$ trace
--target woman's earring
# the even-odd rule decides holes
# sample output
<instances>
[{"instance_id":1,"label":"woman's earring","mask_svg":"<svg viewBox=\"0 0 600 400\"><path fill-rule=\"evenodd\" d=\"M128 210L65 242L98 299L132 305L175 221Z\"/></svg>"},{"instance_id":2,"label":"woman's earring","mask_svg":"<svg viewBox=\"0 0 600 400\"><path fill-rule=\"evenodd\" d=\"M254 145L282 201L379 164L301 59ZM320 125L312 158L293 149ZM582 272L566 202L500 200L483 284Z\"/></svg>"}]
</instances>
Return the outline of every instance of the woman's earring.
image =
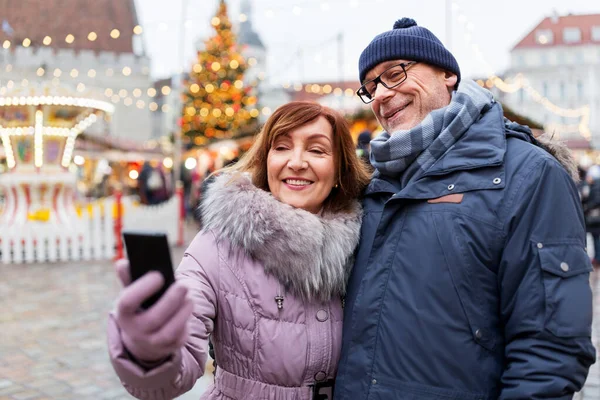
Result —
<instances>
[{"instance_id":1,"label":"woman's earring","mask_svg":"<svg viewBox=\"0 0 600 400\"><path fill-rule=\"evenodd\" d=\"M334 188L338 188L340 186L336 183L334 187Z\"/></svg>"}]
</instances>

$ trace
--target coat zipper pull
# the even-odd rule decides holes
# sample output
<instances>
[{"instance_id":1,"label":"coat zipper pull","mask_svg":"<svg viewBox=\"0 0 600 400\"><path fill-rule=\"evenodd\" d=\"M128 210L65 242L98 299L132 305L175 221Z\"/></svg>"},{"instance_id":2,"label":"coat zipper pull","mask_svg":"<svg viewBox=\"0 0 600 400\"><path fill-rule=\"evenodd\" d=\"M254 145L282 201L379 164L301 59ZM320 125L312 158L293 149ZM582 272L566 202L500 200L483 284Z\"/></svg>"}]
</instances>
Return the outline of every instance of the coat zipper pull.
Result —
<instances>
[{"instance_id":1,"label":"coat zipper pull","mask_svg":"<svg viewBox=\"0 0 600 400\"><path fill-rule=\"evenodd\" d=\"M284 297L281 295L276 295L274 299L277 304L277 308L280 310L283 309L283 305Z\"/></svg>"}]
</instances>

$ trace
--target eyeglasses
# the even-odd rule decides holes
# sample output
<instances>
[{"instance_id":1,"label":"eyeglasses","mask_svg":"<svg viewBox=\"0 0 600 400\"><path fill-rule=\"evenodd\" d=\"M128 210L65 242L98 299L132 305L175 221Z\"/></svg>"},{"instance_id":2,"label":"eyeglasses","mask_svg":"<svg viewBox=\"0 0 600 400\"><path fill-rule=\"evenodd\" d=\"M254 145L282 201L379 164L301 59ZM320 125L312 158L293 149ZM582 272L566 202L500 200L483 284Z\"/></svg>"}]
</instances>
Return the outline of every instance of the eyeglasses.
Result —
<instances>
[{"instance_id":1,"label":"eyeglasses","mask_svg":"<svg viewBox=\"0 0 600 400\"><path fill-rule=\"evenodd\" d=\"M403 83L407 78L407 70L409 66L417 63L415 60L410 62L402 63L391 66L375 78L365 83L358 89L356 93L365 104L372 102L377 88L377 84L380 83L389 90Z\"/></svg>"}]
</instances>

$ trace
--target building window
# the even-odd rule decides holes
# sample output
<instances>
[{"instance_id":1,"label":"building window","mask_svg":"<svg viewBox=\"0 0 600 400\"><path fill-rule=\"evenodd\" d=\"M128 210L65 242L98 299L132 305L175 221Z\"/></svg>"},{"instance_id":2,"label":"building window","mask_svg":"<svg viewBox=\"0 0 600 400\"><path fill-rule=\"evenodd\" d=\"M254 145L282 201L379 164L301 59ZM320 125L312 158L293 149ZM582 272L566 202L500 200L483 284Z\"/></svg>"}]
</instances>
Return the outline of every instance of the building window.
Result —
<instances>
[{"instance_id":1,"label":"building window","mask_svg":"<svg viewBox=\"0 0 600 400\"><path fill-rule=\"evenodd\" d=\"M591 29L591 35L592 41L595 41L600 42L600 26L593 26Z\"/></svg>"},{"instance_id":2,"label":"building window","mask_svg":"<svg viewBox=\"0 0 600 400\"><path fill-rule=\"evenodd\" d=\"M144 54L144 49L142 37L141 35L134 35L132 40L132 44L134 53L135 54L139 56L143 56Z\"/></svg>"},{"instance_id":3,"label":"building window","mask_svg":"<svg viewBox=\"0 0 600 400\"><path fill-rule=\"evenodd\" d=\"M525 57L523 55L519 55L517 59L518 65L522 66L522 67L526 66L526 64Z\"/></svg>"},{"instance_id":4,"label":"building window","mask_svg":"<svg viewBox=\"0 0 600 400\"><path fill-rule=\"evenodd\" d=\"M578 81L577 84L577 95L579 100L582 100L584 96L584 86L582 81Z\"/></svg>"},{"instance_id":5,"label":"building window","mask_svg":"<svg viewBox=\"0 0 600 400\"><path fill-rule=\"evenodd\" d=\"M544 66L548 65L548 58L547 54L543 53L540 57L541 65Z\"/></svg>"},{"instance_id":6,"label":"building window","mask_svg":"<svg viewBox=\"0 0 600 400\"><path fill-rule=\"evenodd\" d=\"M571 27L567 28L564 28L563 33L563 41L566 43L577 43L581 41L581 31L579 28L575 27Z\"/></svg>"},{"instance_id":7,"label":"building window","mask_svg":"<svg viewBox=\"0 0 600 400\"><path fill-rule=\"evenodd\" d=\"M536 43L544 45L553 43L553 32L549 29L540 29L535 32L535 35Z\"/></svg>"},{"instance_id":8,"label":"building window","mask_svg":"<svg viewBox=\"0 0 600 400\"><path fill-rule=\"evenodd\" d=\"M548 84L547 82L543 82L543 96L547 98L548 96Z\"/></svg>"},{"instance_id":9,"label":"building window","mask_svg":"<svg viewBox=\"0 0 600 400\"><path fill-rule=\"evenodd\" d=\"M560 82L560 100L564 100L566 97L565 84L564 82Z\"/></svg>"}]
</instances>

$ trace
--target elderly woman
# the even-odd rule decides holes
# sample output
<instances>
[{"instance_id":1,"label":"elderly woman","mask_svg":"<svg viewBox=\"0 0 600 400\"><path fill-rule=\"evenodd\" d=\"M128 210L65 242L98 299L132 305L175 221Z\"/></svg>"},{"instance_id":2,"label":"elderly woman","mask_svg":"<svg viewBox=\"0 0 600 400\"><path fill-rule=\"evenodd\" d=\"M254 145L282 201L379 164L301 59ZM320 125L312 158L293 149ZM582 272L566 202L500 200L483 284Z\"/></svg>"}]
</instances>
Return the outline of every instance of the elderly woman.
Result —
<instances>
[{"instance_id":1,"label":"elderly woman","mask_svg":"<svg viewBox=\"0 0 600 400\"><path fill-rule=\"evenodd\" d=\"M110 356L116 372L128 391L139 399L171 399L189 390L203 373L207 357L207 341L210 334L218 363L214 385L201 399L252 399L301 400L321 397L322 391L332 387L340 352L343 299L353 253L359 238L361 214L358 198L369 179L365 166L357 157L347 123L337 112L315 103L293 102L278 108L268 120L250 151L234 166L221 173L210 186L202 206L203 229L190 244L176 272L177 280L153 307L140 312L140 304L163 286L160 274L151 272L124 288L109 322L108 333ZM129 283L127 262L119 262L119 276L125 285Z\"/></svg>"}]
</instances>

